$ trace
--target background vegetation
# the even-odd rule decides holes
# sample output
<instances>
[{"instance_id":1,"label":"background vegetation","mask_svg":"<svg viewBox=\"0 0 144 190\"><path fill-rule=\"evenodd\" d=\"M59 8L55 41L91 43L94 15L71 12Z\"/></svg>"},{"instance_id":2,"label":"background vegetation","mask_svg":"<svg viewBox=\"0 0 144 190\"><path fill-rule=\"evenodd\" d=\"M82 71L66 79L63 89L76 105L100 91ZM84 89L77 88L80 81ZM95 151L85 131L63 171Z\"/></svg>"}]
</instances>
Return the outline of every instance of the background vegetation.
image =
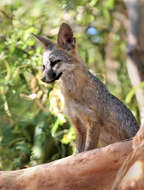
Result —
<instances>
[{"instance_id":1,"label":"background vegetation","mask_svg":"<svg viewBox=\"0 0 144 190\"><path fill-rule=\"evenodd\" d=\"M80 54L83 59L91 70L106 84L110 91L122 100L132 111L139 121L139 114L137 104L134 96L136 92L131 87L126 67L126 61L127 18L124 13L125 8L121 2L113 0L87 0L81 1L71 0L31 0L27 1L21 0L1 0L0 3L0 170L9 170L22 168L50 161L70 155L75 151L75 134L73 129L70 124L62 113L63 105L63 100L59 89L57 85L47 85L41 82L41 63L42 47L31 35L32 32L40 35L44 34L55 41L59 27L62 22L66 22L71 25L75 33L79 47Z\"/></svg>"}]
</instances>

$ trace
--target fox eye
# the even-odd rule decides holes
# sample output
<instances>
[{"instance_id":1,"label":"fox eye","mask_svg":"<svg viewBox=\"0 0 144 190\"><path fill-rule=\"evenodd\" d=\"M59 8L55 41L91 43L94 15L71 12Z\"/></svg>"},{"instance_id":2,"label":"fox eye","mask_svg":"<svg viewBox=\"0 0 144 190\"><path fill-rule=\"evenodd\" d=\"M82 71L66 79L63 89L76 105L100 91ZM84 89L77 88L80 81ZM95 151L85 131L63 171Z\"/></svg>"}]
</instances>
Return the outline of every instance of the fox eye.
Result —
<instances>
[{"instance_id":1,"label":"fox eye","mask_svg":"<svg viewBox=\"0 0 144 190\"><path fill-rule=\"evenodd\" d=\"M45 65L42 65L42 69L45 70Z\"/></svg>"},{"instance_id":2,"label":"fox eye","mask_svg":"<svg viewBox=\"0 0 144 190\"><path fill-rule=\"evenodd\" d=\"M58 63L62 61L58 59L59 60L51 60L50 63L51 67L53 67Z\"/></svg>"},{"instance_id":3,"label":"fox eye","mask_svg":"<svg viewBox=\"0 0 144 190\"><path fill-rule=\"evenodd\" d=\"M72 43L72 39L67 39L68 44L69 43Z\"/></svg>"}]
</instances>

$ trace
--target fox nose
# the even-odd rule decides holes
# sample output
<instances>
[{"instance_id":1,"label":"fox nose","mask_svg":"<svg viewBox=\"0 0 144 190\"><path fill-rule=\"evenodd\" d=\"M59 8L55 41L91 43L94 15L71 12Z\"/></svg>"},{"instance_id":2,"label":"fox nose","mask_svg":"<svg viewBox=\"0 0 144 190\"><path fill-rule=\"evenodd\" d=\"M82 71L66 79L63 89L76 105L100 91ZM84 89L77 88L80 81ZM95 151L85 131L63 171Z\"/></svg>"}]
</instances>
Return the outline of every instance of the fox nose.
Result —
<instances>
[{"instance_id":1,"label":"fox nose","mask_svg":"<svg viewBox=\"0 0 144 190\"><path fill-rule=\"evenodd\" d=\"M54 79L56 77L56 73L51 70L49 70L47 74L49 75L47 76L51 79Z\"/></svg>"}]
</instances>

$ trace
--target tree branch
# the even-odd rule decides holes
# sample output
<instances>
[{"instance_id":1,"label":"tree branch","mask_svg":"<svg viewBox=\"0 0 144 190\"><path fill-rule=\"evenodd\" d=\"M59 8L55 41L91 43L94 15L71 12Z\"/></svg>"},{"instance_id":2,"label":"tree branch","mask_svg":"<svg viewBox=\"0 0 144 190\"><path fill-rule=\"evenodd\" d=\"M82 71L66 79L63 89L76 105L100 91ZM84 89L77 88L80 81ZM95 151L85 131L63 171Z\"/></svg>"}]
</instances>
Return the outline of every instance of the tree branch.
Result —
<instances>
[{"instance_id":1,"label":"tree branch","mask_svg":"<svg viewBox=\"0 0 144 190\"><path fill-rule=\"evenodd\" d=\"M132 149L132 145L131 141L124 141L126 142L115 143L103 148L97 149L68 157L60 160L55 161L51 163L37 166L31 168L15 171L0 171L0 190L5 190L3 189L12 190L69 190L73 189L80 190L110 190L115 177L117 172L122 164L124 160L131 151Z\"/></svg>"},{"instance_id":2,"label":"tree branch","mask_svg":"<svg viewBox=\"0 0 144 190\"><path fill-rule=\"evenodd\" d=\"M134 138L132 143L133 145L133 150L128 156L122 165L122 166L118 173L115 181L113 185L112 190L140 190L144 189L144 126L141 126L141 127L137 134Z\"/></svg>"}]
</instances>

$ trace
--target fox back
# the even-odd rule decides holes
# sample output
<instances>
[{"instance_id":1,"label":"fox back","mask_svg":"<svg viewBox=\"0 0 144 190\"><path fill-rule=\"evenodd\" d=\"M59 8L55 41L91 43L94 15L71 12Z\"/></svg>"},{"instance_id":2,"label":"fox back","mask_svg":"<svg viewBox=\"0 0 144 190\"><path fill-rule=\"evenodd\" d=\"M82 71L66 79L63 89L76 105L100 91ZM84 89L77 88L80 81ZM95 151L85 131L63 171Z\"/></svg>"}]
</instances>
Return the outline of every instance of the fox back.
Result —
<instances>
[{"instance_id":1,"label":"fox back","mask_svg":"<svg viewBox=\"0 0 144 190\"><path fill-rule=\"evenodd\" d=\"M104 84L88 70L86 65L82 62L79 56L75 36L74 38L73 33L71 27L64 23L61 26L58 34L57 43L52 42L46 38L34 35L37 39L41 41L44 46L45 50L43 56L43 74L42 81L48 83L54 82L55 80L59 80L62 92L64 97L65 103L65 112L67 116L72 122L77 134L77 152L86 151L97 147L99 139L105 145L130 138L134 136L138 130L139 126L135 118L131 112L119 99L114 96L109 92Z\"/></svg>"}]
</instances>

